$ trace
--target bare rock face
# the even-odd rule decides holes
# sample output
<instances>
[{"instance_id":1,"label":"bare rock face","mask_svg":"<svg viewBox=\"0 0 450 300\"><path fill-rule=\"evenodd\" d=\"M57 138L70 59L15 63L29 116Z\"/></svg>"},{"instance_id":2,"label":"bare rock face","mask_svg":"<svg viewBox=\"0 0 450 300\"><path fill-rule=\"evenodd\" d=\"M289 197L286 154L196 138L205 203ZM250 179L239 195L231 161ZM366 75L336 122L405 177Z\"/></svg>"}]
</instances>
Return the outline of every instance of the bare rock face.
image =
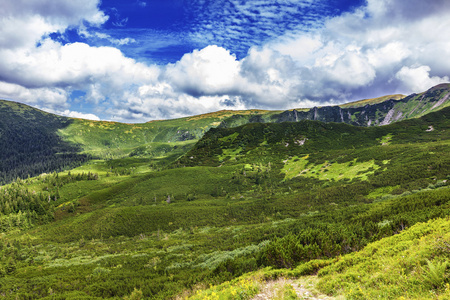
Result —
<instances>
[{"instance_id":1,"label":"bare rock face","mask_svg":"<svg viewBox=\"0 0 450 300\"><path fill-rule=\"evenodd\" d=\"M400 119L402 115L397 114L394 108L397 100L389 100L382 103L374 105L367 105L363 107L351 108L342 108L338 106L315 107L308 111L299 111L295 110L291 111L286 111L272 117L274 122L297 122L303 120L313 120L325 122L330 122L345 123L358 126L384 125L389 123L395 119L396 121Z\"/></svg>"}]
</instances>

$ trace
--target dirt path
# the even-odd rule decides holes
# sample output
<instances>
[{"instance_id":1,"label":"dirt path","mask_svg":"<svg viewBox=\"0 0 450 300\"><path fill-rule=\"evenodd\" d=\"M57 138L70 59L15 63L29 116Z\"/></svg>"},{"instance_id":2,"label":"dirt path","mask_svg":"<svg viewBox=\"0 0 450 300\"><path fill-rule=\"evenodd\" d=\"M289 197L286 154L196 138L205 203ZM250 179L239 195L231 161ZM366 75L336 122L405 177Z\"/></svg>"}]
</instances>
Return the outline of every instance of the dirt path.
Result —
<instances>
[{"instance_id":1,"label":"dirt path","mask_svg":"<svg viewBox=\"0 0 450 300\"><path fill-rule=\"evenodd\" d=\"M282 293L281 290L287 285L292 286L296 293L299 299L308 300L333 300L337 298L327 296L319 293L315 290L312 282L304 279L300 279L294 280L281 278L276 280L266 282L266 283L262 291L254 297L253 296L252 300L271 300L280 299Z\"/></svg>"}]
</instances>

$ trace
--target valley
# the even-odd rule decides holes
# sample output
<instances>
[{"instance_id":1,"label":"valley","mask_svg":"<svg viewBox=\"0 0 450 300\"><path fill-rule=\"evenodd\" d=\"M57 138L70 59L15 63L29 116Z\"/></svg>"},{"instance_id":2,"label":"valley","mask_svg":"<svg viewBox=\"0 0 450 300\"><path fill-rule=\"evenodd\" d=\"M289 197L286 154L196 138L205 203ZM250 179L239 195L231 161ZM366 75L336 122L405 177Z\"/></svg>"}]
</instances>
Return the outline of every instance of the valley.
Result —
<instances>
[{"instance_id":1,"label":"valley","mask_svg":"<svg viewBox=\"0 0 450 300\"><path fill-rule=\"evenodd\" d=\"M281 280L275 299L297 299L289 284L304 281L320 294L343 299L448 299L450 292L450 236L448 232L450 209L450 100L450 84L437 86L421 94L377 98L339 106L283 111L224 111L180 119L131 124L63 118L7 101L1 101L0 139L2 147L0 201L0 298L11 299L251 299L263 291L266 283Z\"/></svg>"}]
</instances>

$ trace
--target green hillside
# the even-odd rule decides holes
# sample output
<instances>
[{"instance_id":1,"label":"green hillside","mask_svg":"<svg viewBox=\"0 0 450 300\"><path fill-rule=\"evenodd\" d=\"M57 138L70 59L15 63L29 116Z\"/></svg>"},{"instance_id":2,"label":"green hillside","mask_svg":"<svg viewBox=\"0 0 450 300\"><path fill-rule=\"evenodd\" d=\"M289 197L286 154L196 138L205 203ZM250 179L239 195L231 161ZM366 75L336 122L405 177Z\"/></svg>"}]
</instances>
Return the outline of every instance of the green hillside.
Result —
<instances>
[{"instance_id":1,"label":"green hillside","mask_svg":"<svg viewBox=\"0 0 450 300\"><path fill-rule=\"evenodd\" d=\"M399 233L434 219L445 220L450 212L448 182L450 174L449 137L450 107L431 114L381 127L358 127L340 123L325 123L307 120L294 123L254 123L234 128L212 128L184 155L172 156L170 151L159 156L131 155L134 145L132 135L151 142L171 144L182 129L191 132L192 128L180 126L158 139L133 125L91 122L79 120L62 129L61 134L79 128L79 142L88 154L102 153L104 157L118 155L120 159L93 160L73 170L20 180L0 189L1 224L0 255L0 285L5 299L125 299L136 298L163 299L191 297L205 299L250 299L259 289L250 278L254 273L238 277L249 272L260 272L260 282L278 276L296 276L319 273L317 288L326 294L350 296L359 284L369 299L373 295L395 300L400 296L418 299L429 291L440 297L444 294L448 271L444 270L444 286L423 284L408 294L401 294L402 282L397 289L389 276L381 286L393 288L392 292L378 295L369 269L363 269L353 257L361 257L361 262L368 261L374 242L381 247L379 253L388 253ZM445 255L433 257L429 251L418 260L416 267L407 270L411 275L428 268L427 258L437 266ZM223 111L221 116L211 115L184 122L217 122L228 113ZM99 140L103 129L112 137L109 146ZM121 145L129 144L129 149L117 153L107 152ZM327 282L349 282L331 289ZM163 121L144 124L150 126L164 126ZM392 270L399 270L393 259ZM226 291L220 296L219 289Z\"/></svg>"},{"instance_id":2,"label":"green hillside","mask_svg":"<svg viewBox=\"0 0 450 300\"><path fill-rule=\"evenodd\" d=\"M81 149L76 145L62 140L58 134L58 130L62 130L71 124L73 120L44 112L19 103L0 100L0 185L11 181L17 178L25 178L47 172L59 171L77 166L89 159L87 155L79 154Z\"/></svg>"},{"instance_id":3,"label":"green hillside","mask_svg":"<svg viewBox=\"0 0 450 300\"><path fill-rule=\"evenodd\" d=\"M244 115L265 114L273 113L268 111L254 110L247 111L222 111L196 116L170 120L155 121L139 124L128 124L113 122L81 120L83 119L76 119L68 126L58 131L64 140L80 145L84 152L98 158L119 158L128 156L143 157L158 157L165 156L170 153L175 156L179 156L188 149L211 128L219 125L222 120L237 113Z\"/></svg>"},{"instance_id":4,"label":"green hillside","mask_svg":"<svg viewBox=\"0 0 450 300\"><path fill-rule=\"evenodd\" d=\"M449 299L450 293L450 286L448 272L448 261L450 248L448 243L450 238L448 229L450 225L448 218L439 218L428 222L418 223L398 234L370 244L361 251L342 256L337 259L315 260L300 265L293 269L277 269L267 268L252 272L222 284L198 291L187 299L236 299L236 295L241 294L251 297L269 289L269 295L273 295L275 299L300 299L294 286L307 286L307 292L304 299L316 296L322 299ZM279 284L274 286L273 281ZM276 278L289 278L281 280Z\"/></svg>"},{"instance_id":5,"label":"green hillside","mask_svg":"<svg viewBox=\"0 0 450 300\"><path fill-rule=\"evenodd\" d=\"M141 160L141 164L164 165L180 156L192 147L195 143L209 128L219 125L222 120L236 113L247 115L271 113L273 112L254 110L244 111L222 111L203 115L172 120L157 121L141 124L126 124L114 122L84 120L67 118L47 113L20 103L0 100L0 184L6 184L17 178L23 179L41 174L70 169L80 165L92 158L113 159L126 157L147 158L147 160Z\"/></svg>"},{"instance_id":6,"label":"green hillside","mask_svg":"<svg viewBox=\"0 0 450 300\"><path fill-rule=\"evenodd\" d=\"M358 107L362 107L368 105L372 105L381 103L392 99L396 100L400 100L406 97L405 95L399 94L395 94L393 95L388 95L380 97L375 98L365 99L339 105L342 108L346 108L351 107L355 108Z\"/></svg>"}]
</instances>

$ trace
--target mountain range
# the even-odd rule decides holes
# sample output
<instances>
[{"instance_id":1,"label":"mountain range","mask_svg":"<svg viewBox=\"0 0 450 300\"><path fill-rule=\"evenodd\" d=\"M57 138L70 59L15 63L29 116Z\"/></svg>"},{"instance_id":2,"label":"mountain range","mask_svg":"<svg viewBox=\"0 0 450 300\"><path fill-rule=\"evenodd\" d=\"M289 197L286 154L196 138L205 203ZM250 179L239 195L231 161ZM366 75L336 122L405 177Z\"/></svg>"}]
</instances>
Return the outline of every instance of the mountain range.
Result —
<instances>
[{"instance_id":1,"label":"mountain range","mask_svg":"<svg viewBox=\"0 0 450 300\"><path fill-rule=\"evenodd\" d=\"M338 106L315 107L311 109L294 109L286 111L264 111L258 110L236 111L223 111L179 119L149 122L142 124L126 124L114 122L74 119L50 114L19 103L0 100L0 156L0 182L6 183L18 177L24 178L46 172L51 172L66 169L86 161L88 157L107 158L117 158L129 156L146 157L155 157L172 153L174 159L189 150L211 127L228 128L240 126L249 123L269 123L296 122L304 120L345 123L357 126L380 126L407 119L416 118L449 106L450 84L441 84L421 93L407 96L393 95L358 101Z\"/></svg>"}]
</instances>

